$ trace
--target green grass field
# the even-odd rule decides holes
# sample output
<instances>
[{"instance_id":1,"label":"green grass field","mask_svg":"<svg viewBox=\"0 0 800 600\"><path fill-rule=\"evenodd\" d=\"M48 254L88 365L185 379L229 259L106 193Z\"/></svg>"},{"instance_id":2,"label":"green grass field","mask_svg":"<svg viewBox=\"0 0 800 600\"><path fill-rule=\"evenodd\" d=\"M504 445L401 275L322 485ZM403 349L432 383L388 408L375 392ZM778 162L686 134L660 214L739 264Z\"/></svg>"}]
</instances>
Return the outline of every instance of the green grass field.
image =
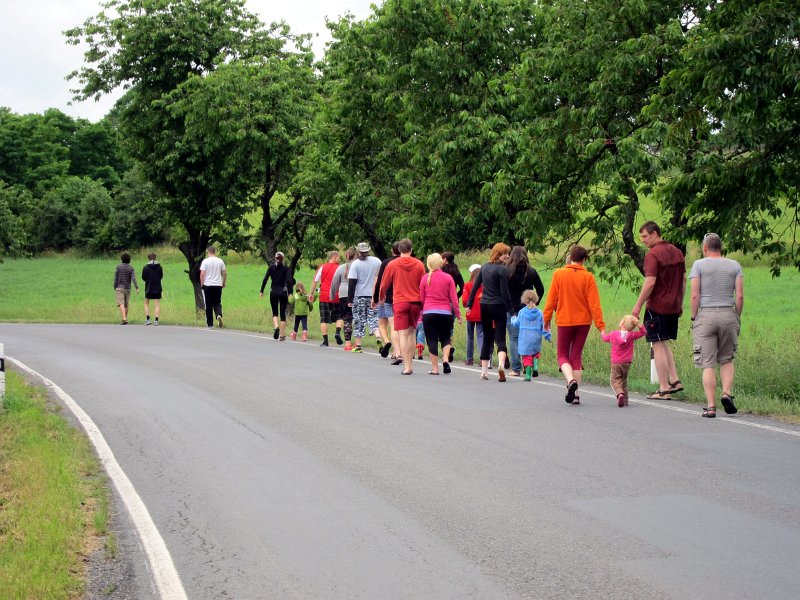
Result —
<instances>
[{"instance_id":1,"label":"green grass field","mask_svg":"<svg viewBox=\"0 0 800 600\"><path fill-rule=\"evenodd\" d=\"M800 417L800 376L794 366L800 363L800 314L796 309L796 299L800 290L800 273L786 270L780 278L773 280L767 267L747 266L745 270L745 305L739 349L735 392L740 410L791 417ZM68 254L27 260L8 260L0 265L0 321L30 322L119 323L112 286L117 257L85 259ZM229 255L224 258L228 267L228 282L223 299L226 326L255 332L271 332L272 325L267 298L259 299L259 290L266 266L248 256ZM204 319L196 314L184 259L176 249L162 248L157 251L165 272L161 319L164 324L204 326ZM699 372L692 365L689 320L684 318L674 350L681 378L686 387L685 398L700 403L703 398ZM606 323L612 327L633 307L638 291L599 282ZM610 350L593 330L585 352L586 380L597 383L607 382ZM649 380L649 347L642 341L638 346L631 377L632 388L641 392L653 390ZM558 375L553 345L545 344L541 370L548 375ZM132 296L131 324L143 323L142 294ZM464 324L456 327L455 343L457 360L464 360L465 328ZM482 256L471 254L456 257L464 273L471 262L482 262ZM318 311L314 310L309 319L311 338L319 340ZM547 287L550 279L550 266L533 261ZM146 262L145 251L131 257L138 274ZM310 284L312 268L304 267L297 274L297 280ZM697 251L690 251L690 261L698 257Z\"/></svg>"},{"instance_id":2,"label":"green grass field","mask_svg":"<svg viewBox=\"0 0 800 600\"><path fill-rule=\"evenodd\" d=\"M86 559L101 543L99 536L107 536L106 550L112 538L107 531L110 497L105 477L86 437L72 427L48 405L45 390L27 384L16 373L8 373L8 390L0 409L0 598L37 600L43 598L77 599L84 596Z\"/></svg>"}]
</instances>

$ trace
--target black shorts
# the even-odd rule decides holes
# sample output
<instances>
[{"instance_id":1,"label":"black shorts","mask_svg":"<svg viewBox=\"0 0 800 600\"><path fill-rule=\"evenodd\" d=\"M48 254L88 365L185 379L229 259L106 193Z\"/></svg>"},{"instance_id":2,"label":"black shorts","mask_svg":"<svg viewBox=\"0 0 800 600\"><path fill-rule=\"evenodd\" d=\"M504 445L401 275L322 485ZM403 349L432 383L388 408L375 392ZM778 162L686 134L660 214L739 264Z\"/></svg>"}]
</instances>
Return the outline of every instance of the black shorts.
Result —
<instances>
[{"instance_id":1,"label":"black shorts","mask_svg":"<svg viewBox=\"0 0 800 600\"><path fill-rule=\"evenodd\" d=\"M160 300L162 296L161 292L146 292L145 294L145 298L147 299L156 300Z\"/></svg>"},{"instance_id":2,"label":"black shorts","mask_svg":"<svg viewBox=\"0 0 800 600\"><path fill-rule=\"evenodd\" d=\"M349 306L347 298L342 299L340 298L337 308L336 320L340 320L352 322L353 318L352 311L352 307Z\"/></svg>"},{"instance_id":3,"label":"black shorts","mask_svg":"<svg viewBox=\"0 0 800 600\"><path fill-rule=\"evenodd\" d=\"M320 301L319 305L320 323L324 323L329 324L334 323L336 319L336 304L329 302L324 302Z\"/></svg>"},{"instance_id":4,"label":"black shorts","mask_svg":"<svg viewBox=\"0 0 800 600\"><path fill-rule=\"evenodd\" d=\"M646 309L644 319L644 324L646 331L646 341L652 342L676 340L678 336L678 328L679 314L662 314Z\"/></svg>"}]
</instances>

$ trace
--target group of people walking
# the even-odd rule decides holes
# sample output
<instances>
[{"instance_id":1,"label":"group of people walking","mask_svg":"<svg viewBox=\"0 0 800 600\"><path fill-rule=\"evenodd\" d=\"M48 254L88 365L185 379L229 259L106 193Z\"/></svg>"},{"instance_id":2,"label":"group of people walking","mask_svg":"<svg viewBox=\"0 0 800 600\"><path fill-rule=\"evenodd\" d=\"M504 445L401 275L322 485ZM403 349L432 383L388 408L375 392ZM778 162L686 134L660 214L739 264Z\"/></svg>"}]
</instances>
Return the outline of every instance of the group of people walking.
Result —
<instances>
[{"instance_id":1,"label":"group of people walking","mask_svg":"<svg viewBox=\"0 0 800 600\"><path fill-rule=\"evenodd\" d=\"M373 256L366 241L344 251L344 263L338 250L329 251L326 262L317 269L309 287L294 282L283 253L278 251L262 279L261 298L269 282L274 340L286 340L287 306L294 307L295 321L291 339L308 340L308 315L318 297L322 346L330 346L330 328L335 327L334 338L345 350L360 353L366 335L375 337L381 356L402 367L401 375L414 374L414 357L421 358L423 347L427 344L431 375L452 373L454 323L467 319L466 365L474 364L475 347L479 348L480 378L487 381L495 349L498 357L497 380L501 383L514 376L537 377L542 343L552 339L552 320L555 324L557 362L565 381L565 402L579 406L583 367L583 350L593 324L611 347L611 384L619 407L628 406L628 377L636 340L644 336L651 344L659 385L648 399L670 399L683 390L670 344L677 337L686 286L685 256L680 249L662 239L659 226L650 220L639 229L640 239L649 250L644 260L644 283L630 314L623 317L616 331L606 331L597 282L587 267L588 251L575 245L566 258L565 266L554 271L543 309L538 308L546 288L523 247L495 243L485 264L469 266L469 279L465 284L452 252L428 254L425 263L413 256L412 241L406 238L393 243L392 256L382 261ZM743 271L737 262L723 257L720 236L709 232L702 240L703 258L695 262L690 273L694 365L701 369L706 402L702 415L710 419L716 416L717 365L723 390L719 400L727 414L737 413L732 388L743 300ZM200 267L200 283L205 297L207 328L223 327L221 297L228 271L212 246ZM115 273L115 295L125 325L131 284L139 291L129 256L124 253ZM158 325L162 271L152 252L144 271L146 324L150 324L149 300L155 300L155 325Z\"/></svg>"}]
</instances>

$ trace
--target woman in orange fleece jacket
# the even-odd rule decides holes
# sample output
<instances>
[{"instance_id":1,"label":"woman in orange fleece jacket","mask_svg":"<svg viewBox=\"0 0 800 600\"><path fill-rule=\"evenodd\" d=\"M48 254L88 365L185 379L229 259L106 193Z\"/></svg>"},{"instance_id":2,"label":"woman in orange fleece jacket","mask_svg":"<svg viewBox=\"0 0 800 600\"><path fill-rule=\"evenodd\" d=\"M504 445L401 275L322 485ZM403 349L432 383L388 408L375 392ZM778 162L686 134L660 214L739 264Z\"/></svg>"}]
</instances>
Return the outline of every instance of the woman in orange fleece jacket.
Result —
<instances>
[{"instance_id":1,"label":"woman in orange fleece jacket","mask_svg":"<svg viewBox=\"0 0 800 600\"><path fill-rule=\"evenodd\" d=\"M554 272L543 315L545 330L549 331L553 313L556 312L558 362L567 382L567 393L564 400L570 404L580 404L580 400L576 393L582 377L582 351L592 323L604 334L605 330L598 288L593 275L585 269L584 263L588 256L587 250L579 245L571 248L568 264Z\"/></svg>"}]
</instances>

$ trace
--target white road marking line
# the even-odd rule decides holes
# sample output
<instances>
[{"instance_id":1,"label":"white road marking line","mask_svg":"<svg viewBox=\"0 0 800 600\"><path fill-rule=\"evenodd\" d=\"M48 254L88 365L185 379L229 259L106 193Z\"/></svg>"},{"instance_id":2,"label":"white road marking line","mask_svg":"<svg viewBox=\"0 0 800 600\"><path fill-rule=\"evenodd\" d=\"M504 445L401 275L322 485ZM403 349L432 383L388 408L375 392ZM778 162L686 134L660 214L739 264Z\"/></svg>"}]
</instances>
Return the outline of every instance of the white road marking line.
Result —
<instances>
[{"instance_id":1,"label":"white road marking line","mask_svg":"<svg viewBox=\"0 0 800 600\"><path fill-rule=\"evenodd\" d=\"M719 419L721 421L780 433L800 437L800 431L793 430L757 423L735 417ZM641 404L657 408L694 415L698 414L697 409L684 408L679 406L662 404L644 399L630 398L630 402ZM559 388L563 388L564 384L541 381L525 382L522 377L513 377L506 374L506 382L517 380L521 383L533 383L540 385ZM480 373L480 368L451 364L451 369L476 373ZM587 390L583 388L583 393L606 398L615 399L612 394ZM272 338L266 335L234 333L241 336L268 339ZM497 375L496 367L490 373L495 379ZM379 354L368 351L363 354L372 354L380 358ZM309 345L308 348L316 348L316 345ZM307 344L300 342L294 342L303 345Z\"/></svg>"},{"instance_id":2,"label":"white road marking line","mask_svg":"<svg viewBox=\"0 0 800 600\"><path fill-rule=\"evenodd\" d=\"M174 564L172 558L145 505L136 491L133 485L116 460L112 451L101 432L85 411L67 394L57 385L23 363L11 357L6 357L20 369L41 380L44 384L55 392L78 420L92 443L103 465L124 503L130 515L146 553L155 584L162 600L188 600Z\"/></svg>"}]
</instances>

